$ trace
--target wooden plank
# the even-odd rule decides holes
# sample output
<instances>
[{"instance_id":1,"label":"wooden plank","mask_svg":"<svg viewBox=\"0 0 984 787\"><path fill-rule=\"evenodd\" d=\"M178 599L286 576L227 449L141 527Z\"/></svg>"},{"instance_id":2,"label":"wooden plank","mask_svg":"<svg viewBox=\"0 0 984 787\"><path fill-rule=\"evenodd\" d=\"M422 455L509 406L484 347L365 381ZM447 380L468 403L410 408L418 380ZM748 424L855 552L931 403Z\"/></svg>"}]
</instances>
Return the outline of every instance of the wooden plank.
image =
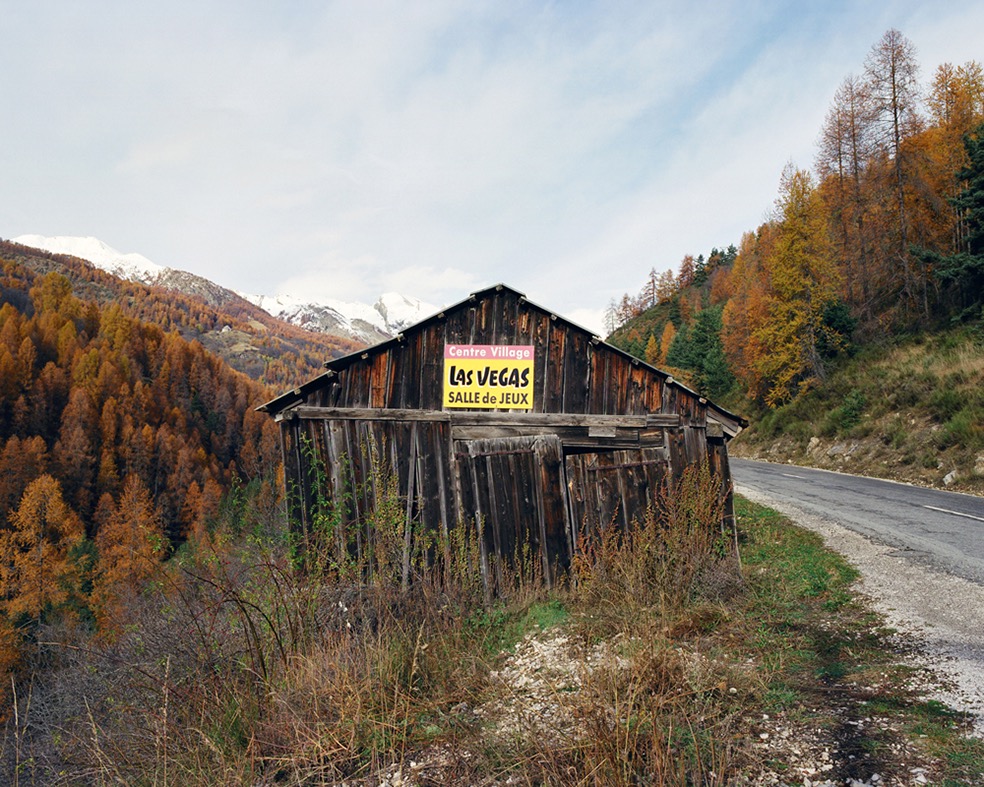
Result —
<instances>
[{"instance_id":1,"label":"wooden plank","mask_svg":"<svg viewBox=\"0 0 984 787\"><path fill-rule=\"evenodd\" d=\"M589 437L587 428L581 427L509 426L452 426L452 440L481 440L538 436L556 436L565 448L584 448L589 447L612 450L625 448L646 447L661 447L664 443L663 430L657 430L645 439L641 438L639 430L615 428L614 437Z\"/></svg>"},{"instance_id":2,"label":"wooden plank","mask_svg":"<svg viewBox=\"0 0 984 787\"><path fill-rule=\"evenodd\" d=\"M299 419L330 420L398 421L426 421L449 422L452 414L442 411L399 408L351 408L347 407L327 408L301 406L293 410Z\"/></svg>"},{"instance_id":3,"label":"wooden plank","mask_svg":"<svg viewBox=\"0 0 984 787\"><path fill-rule=\"evenodd\" d=\"M370 395L370 384L372 365L371 356L365 360L361 360L349 368L346 373L350 378L350 384L348 405L355 407L364 407L369 405Z\"/></svg>"},{"instance_id":4,"label":"wooden plank","mask_svg":"<svg viewBox=\"0 0 984 787\"><path fill-rule=\"evenodd\" d=\"M628 400L625 412L636 413L648 413L648 400L647 389L650 384L658 384L658 381L654 380L651 372L640 365L630 365L628 392Z\"/></svg>"},{"instance_id":5,"label":"wooden plank","mask_svg":"<svg viewBox=\"0 0 984 787\"><path fill-rule=\"evenodd\" d=\"M388 371L390 352L376 354L371 360L369 405L374 408L386 407L386 394L388 386Z\"/></svg>"},{"instance_id":6,"label":"wooden plank","mask_svg":"<svg viewBox=\"0 0 984 787\"><path fill-rule=\"evenodd\" d=\"M469 343L471 336L471 326L472 310L468 308L464 308L459 310L448 313L443 323L443 340L445 344L465 344ZM443 359L443 347L442 349L442 361Z\"/></svg>"},{"instance_id":7,"label":"wooden plank","mask_svg":"<svg viewBox=\"0 0 984 787\"><path fill-rule=\"evenodd\" d=\"M537 480L531 484L536 513L536 536L535 540L539 546L543 562L544 579L548 588L552 586L549 555L553 550L550 535L551 528L548 524L549 515L547 505L547 500L553 490L552 486L556 485L556 481L550 477L545 465L542 446L538 446L540 450L535 457L535 467Z\"/></svg>"},{"instance_id":8,"label":"wooden plank","mask_svg":"<svg viewBox=\"0 0 984 787\"><path fill-rule=\"evenodd\" d=\"M505 323L505 313L506 305L503 291L498 291L490 298L490 327L487 343L491 345L504 344L510 343L506 334Z\"/></svg>"},{"instance_id":9,"label":"wooden plank","mask_svg":"<svg viewBox=\"0 0 984 787\"><path fill-rule=\"evenodd\" d=\"M494 318L493 314L494 306L494 301L489 298L481 299L476 305L475 310L475 320L473 328L473 335L470 343L475 344L493 344Z\"/></svg>"},{"instance_id":10,"label":"wooden plank","mask_svg":"<svg viewBox=\"0 0 984 787\"><path fill-rule=\"evenodd\" d=\"M567 326L551 319L548 343L548 366L546 374L546 388L543 406L543 412L558 413L564 412L564 405L565 383L564 375L566 368L564 361L567 338Z\"/></svg>"},{"instance_id":11,"label":"wooden plank","mask_svg":"<svg viewBox=\"0 0 984 787\"><path fill-rule=\"evenodd\" d=\"M406 489L406 503L404 527L401 582L402 591L407 591L409 581L412 546L415 498L418 491L415 487L416 480L421 474L419 464L418 432L417 422L412 422L410 428L410 455L408 466Z\"/></svg>"},{"instance_id":12,"label":"wooden plank","mask_svg":"<svg viewBox=\"0 0 984 787\"><path fill-rule=\"evenodd\" d=\"M587 409L591 371L591 364L587 349L588 343L588 337L580 331L567 328L566 333L567 340L564 353L563 396L562 410L566 413L584 413Z\"/></svg>"},{"instance_id":13,"label":"wooden plank","mask_svg":"<svg viewBox=\"0 0 984 787\"><path fill-rule=\"evenodd\" d=\"M492 594L488 547L487 518L492 515L483 510L481 490L488 488L488 479L478 479L479 463L470 457L463 460L464 466L468 469L471 478L473 501L470 509L474 516L474 520L478 535L481 571L483 582L483 587L486 604L490 602Z\"/></svg>"},{"instance_id":14,"label":"wooden plank","mask_svg":"<svg viewBox=\"0 0 984 787\"><path fill-rule=\"evenodd\" d=\"M459 425L452 422L451 430L452 440L481 440L516 437L533 436L544 434L557 434L562 429L576 430L576 428L561 428L548 426L506 425ZM579 432L586 434L586 430L577 430Z\"/></svg>"},{"instance_id":15,"label":"wooden plank","mask_svg":"<svg viewBox=\"0 0 984 787\"><path fill-rule=\"evenodd\" d=\"M617 413L623 413L628 412L630 368L630 363L628 359L622 356L609 352L608 374L609 378L607 382L610 388L607 410Z\"/></svg>"},{"instance_id":16,"label":"wooden plank","mask_svg":"<svg viewBox=\"0 0 984 787\"><path fill-rule=\"evenodd\" d=\"M584 455L574 455L565 456L565 472L568 488L567 499L574 532L580 534L584 520L584 487L581 470Z\"/></svg>"},{"instance_id":17,"label":"wooden plank","mask_svg":"<svg viewBox=\"0 0 984 787\"><path fill-rule=\"evenodd\" d=\"M631 428L643 428L647 426L646 415L617 415L562 413L536 413L518 412L508 413L486 412L463 412L451 414L451 424L456 425L516 425L601 427L608 426Z\"/></svg>"},{"instance_id":18,"label":"wooden plank","mask_svg":"<svg viewBox=\"0 0 984 787\"><path fill-rule=\"evenodd\" d=\"M406 343L399 343L387 349L387 353L391 356L389 364L390 368L386 401L387 408L401 408L405 396L404 389L407 384L406 380L407 370L407 348Z\"/></svg>"},{"instance_id":19,"label":"wooden plank","mask_svg":"<svg viewBox=\"0 0 984 787\"><path fill-rule=\"evenodd\" d=\"M608 367L611 353L600 345L592 343L587 347L590 358L590 380L589 385L590 391L587 404L587 411L598 413L609 413L609 397L610 387L608 377Z\"/></svg>"},{"instance_id":20,"label":"wooden plank","mask_svg":"<svg viewBox=\"0 0 984 787\"><path fill-rule=\"evenodd\" d=\"M548 342L551 325L550 316L538 310L532 312L530 342L535 346L534 377L534 412L547 412L546 403L548 399L547 393L549 382L549 368L552 361L549 352L549 346Z\"/></svg>"},{"instance_id":21,"label":"wooden plank","mask_svg":"<svg viewBox=\"0 0 984 787\"><path fill-rule=\"evenodd\" d=\"M451 449L447 428L439 424L435 424L427 429L428 444L425 455L435 468L434 473L427 473L428 477L436 477L441 530L446 548L450 549L449 541L450 529L456 522L452 523L449 502L453 503L447 483L447 477L450 471L448 455Z\"/></svg>"},{"instance_id":22,"label":"wooden plank","mask_svg":"<svg viewBox=\"0 0 984 787\"><path fill-rule=\"evenodd\" d=\"M611 427L639 429L657 427L670 427L679 425L680 419L672 414L614 415L566 413L545 413L482 411L470 411L454 412L400 408L335 408L299 406L290 411L300 419L309 420L424 421L449 422L456 426L500 426L594 427L598 428Z\"/></svg>"},{"instance_id":23,"label":"wooden plank","mask_svg":"<svg viewBox=\"0 0 984 787\"><path fill-rule=\"evenodd\" d=\"M465 470L462 466L462 462L457 459L450 436L445 449L445 457L450 475L451 489L451 497L454 510L454 527L466 527L465 490L462 485L462 477Z\"/></svg>"},{"instance_id":24,"label":"wooden plank","mask_svg":"<svg viewBox=\"0 0 984 787\"><path fill-rule=\"evenodd\" d=\"M422 409L440 409L443 404L443 373L444 333L442 324L437 323L429 326L424 333L423 340L423 356L421 366L419 404Z\"/></svg>"},{"instance_id":25,"label":"wooden plank","mask_svg":"<svg viewBox=\"0 0 984 787\"><path fill-rule=\"evenodd\" d=\"M681 418L679 414L675 413L651 413L646 416L646 426L650 428L675 428L681 426Z\"/></svg>"},{"instance_id":26,"label":"wooden plank","mask_svg":"<svg viewBox=\"0 0 984 787\"><path fill-rule=\"evenodd\" d=\"M422 370L422 346L423 338L421 332L414 332L402 344L404 351L403 388L401 398L393 402L401 408L408 409L420 409L421 399L420 379Z\"/></svg>"}]
</instances>

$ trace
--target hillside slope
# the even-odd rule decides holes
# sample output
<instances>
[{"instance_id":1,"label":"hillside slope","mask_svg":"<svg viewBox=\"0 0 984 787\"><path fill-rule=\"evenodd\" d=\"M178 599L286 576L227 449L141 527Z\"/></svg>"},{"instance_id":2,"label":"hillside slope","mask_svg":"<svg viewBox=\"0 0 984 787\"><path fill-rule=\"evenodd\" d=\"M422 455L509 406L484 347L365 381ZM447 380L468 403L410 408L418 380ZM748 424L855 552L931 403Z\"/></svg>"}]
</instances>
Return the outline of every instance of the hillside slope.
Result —
<instances>
[{"instance_id":1,"label":"hillside slope","mask_svg":"<svg viewBox=\"0 0 984 787\"><path fill-rule=\"evenodd\" d=\"M220 497L236 484L271 479L279 462L275 424L253 409L271 395L271 389L232 369L200 343L129 315L121 302L86 301L72 294L72 281L54 270L42 275L17 262L0 260L0 531L24 504L26 490L41 477L52 477L71 512L80 519L88 536L95 537L129 482L139 482L161 517L163 532L172 543L180 541L208 511L214 514Z\"/></svg>"},{"instance_id":2,"label":"hillside slope","mask_svg":"<svg viewBox=\"0 0 984 787\"><path fill-rule=\"evenodd\" d=\"M169 273L168 286L150 286L121 279L79 258L47 252L0 239L0 258L23 266L38 274L57 272L70 280L75 297L102 306L116 302L127 316L160 326L165 331L176 330L185 338L195 340L224 360L233 368L277 389L286 388L320 373L326 360L356 351L364 345L355 341L309 331L277 319L237 294L199 277L175 271ZM179 283L172 279L183 276L187 280Z\"/></svg>"},{"instance_id":3,"label":"hillside slope","mask_svg":"<svg viewBox=\"0 0 984 787\"><path fill-rule=\"evenodd\" d=\"M834 367L827 381L781 408L758 410L749 429L732 442L730 449L734 456L800 464L984 494L984 341L979 330L952 329L895 342L885 346L870 345Z\"/></svg>"},{"instance_id":4,"label":"hillside slope","mask_svg":"<svg viewBox=\"0 0 984 787\"><path fill-rule=\"evenodd\" d=\"M374 305L330 299L318 302L287 296L252 295L231 290L201 276L186 271L159 265L140 254L122 253L96 238L85 236L61 236L21 235L11 240L16 243L50 253L80 258L123 280L162 288L182 294L201 298L211 306L222 307L244 299L282 321L301 328L360 344L373 344L389 339L405 327L436 311L434 307L419 300L395 293L384 293Z\"/></svg>"}]
</instances>

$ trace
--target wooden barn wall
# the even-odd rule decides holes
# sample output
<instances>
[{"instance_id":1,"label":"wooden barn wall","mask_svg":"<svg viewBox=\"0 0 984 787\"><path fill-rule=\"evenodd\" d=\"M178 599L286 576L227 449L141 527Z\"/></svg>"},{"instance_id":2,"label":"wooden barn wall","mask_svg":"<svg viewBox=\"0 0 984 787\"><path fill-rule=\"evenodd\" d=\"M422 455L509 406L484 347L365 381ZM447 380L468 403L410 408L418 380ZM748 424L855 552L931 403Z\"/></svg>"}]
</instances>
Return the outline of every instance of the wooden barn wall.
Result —
<instances>
[{"instance_id":1,"label":"wooden barn wall","mask_svg":"<svg viewBox=\"0 0 984 787\"><path fill-rule=\"evenodd\" d=\"M576 533L589 533L594 530L614 526L627 529L638 523L654 500L669 471L669 464L663 449L638 449L572 454L566 458L566 469L570 494L571 515Z\"/></svg>"},{"instance_id":2,"label":"wooden barn wall","mask_svg":"<svg viewBox=\"0 0 984 787\"><path fill-rule=\"evenodd\" d=\"M281 421L286 472L294 495L294 516L304 530L310 527L315 481L304 445L311 446L324 471L325 493L345 506L346 519L359 524L359 550L371 536L364 524L378 497L369 446L385 467L393 469L404 510L408 541L420 529L446 533L456 526L480 527L486 588L502 581L495 573L527 545L542 557L542 569L548 581L570 563L580 533L614 524L625 528L641 517L668 475L676 480L687 466L707 460L729 492L731 483L725 442L718 423L710 440L705 403L686 390L666 382L665 376L623 355L509 290L483 296L406 332L402 340L365 353L329 373L324 383L306 394L302 407L441 412L443 404L443 350L446 343L534 345L534 414L650 416L643 427L604 429L593 438L587 428L543 423L522 425L517 418L488 428L478 421L462 427L421 412L404 421L372 416L345 418L308 416Z\"/></svg>"},{"instance_id":3,"label":"wooden barn wall","mask_svg":"<svg viewBox=\"0 0 984 787\"><path fill-rule=\"evenodd\" d=\"M508 290L449 311L446 315L407 332L402 342L392 344L380 351L368 351L339 372L334 382L310 394L305 404L324 406L422 409L441 410L442 402L443 347L447 344L496 344L531 345L535 346L533 412L556 413L637 414L679 411L686 424L703 425L704 409L695 396L677 386L664 386L664 376L593 340L588 333L528 303Z\"/></svg>"},{"instance_id":4,"label":"wooden barn wall","mask_svg":"<svg viewBox=\"0 0 984 787\"><path fill-rule=\"evenodd\" d=\"M284 422L289 474L299 492L295 513L305 530L309 529L316 484L323 484L322 494L341 503L345 521L355 524L356 550L361 550L370 538L370 514L380 500L379 480L392 469L410 552L419 533L448 535L454 527L478 528L486 587L503 587L502 568L518 558L539 560L542 573L549 583L568 566L581 537L611 526L629 528L642 518L669 476L675 480L694 459L708 459L712 470L721 475L725 493L730 490L724 439L705 441L703 428L673 427L646 430L648 447L606 449L601 439L594 445L564 446L578 429L558 427L555 435L539 427L525 427L531 434L518 434L524 427L505 428L498 437L495 428L454 426L451 421L300 418Z\"/></svg>"},{"instance_id":5,"label":"wooden barn wall","mask_svg":"<svg viewBox=\"0 0 984 787\"><path fill-rule=\"evenodd\" d=\"M394 491L404 506L401 516L410 536L421 529L441 531L445 537L457 519L448 452L449 423L419 421L315 420L284 421L285 454L294 517L305 532L310 532L312 515L320 484L322 498L333 501L345 522L357 524L355 548L360 551L371 537L366 528L369 517L386 492L385 483L389 474L393 475Z\"/></svg>"},{"instance_id":6,"label":"wooden barn wall","mask_svg":"<svg viewBox=\"0 0 984 787\"><path fill-rule=\"evenodd\" d=\"M378 487L391 470L399 499L409 553L420 534L447 534L455 527L479 527L484 578L488 587L503 587L502 568L520 558L540 561L538 569L549 583L569 565L575 543L566 501L563 449L559 437L547 434L502 438L451 440L449 423L424 421L331 420L299 419L283 422L294 515L308 533L320 483L322 497L337 502L344 522L354 525L355 544L336 544L340 557L346 548L361 551L372 537L369 528L371 514L384 491Z\"/></svg>"},{"instance_id":7,"label":"wooden barn wall","mask_svg":"<svg viewBox=\"0 0 984 787\"><path fill-rule=\"evenodd\" d=\"M482 564L487 586L506 587L502 569L518 560L540 560L539 569L549 584L569 564L573 549L572 532L568 518L564 492L563 451L557 436L541 435L537 436L455 441L455 458L460 486L460 497L464 518L461 525L481 527ZM490 569L490 555L497 556Z\"/></svg>"}]
</instances>

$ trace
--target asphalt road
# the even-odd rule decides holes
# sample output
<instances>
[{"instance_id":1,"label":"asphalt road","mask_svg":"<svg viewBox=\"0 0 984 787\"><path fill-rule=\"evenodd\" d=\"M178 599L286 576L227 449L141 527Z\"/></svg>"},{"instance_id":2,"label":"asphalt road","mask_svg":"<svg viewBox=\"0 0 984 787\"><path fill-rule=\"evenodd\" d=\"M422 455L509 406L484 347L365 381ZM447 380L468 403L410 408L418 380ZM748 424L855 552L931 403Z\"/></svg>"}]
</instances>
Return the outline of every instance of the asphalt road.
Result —
<instances>
[{"instance_id":1,"label":"asphalt road","mask_svg":"<svg viewBox=\"0 0 984 787\"><path fill-rule=\"evenodd\" d=\"M899 552L900 556L984 585L984 498L957 493L923 488L893 482L814 469L732 458L730 463L736 487L746 487L852 530Z\"/></svg>"}]
</instances>

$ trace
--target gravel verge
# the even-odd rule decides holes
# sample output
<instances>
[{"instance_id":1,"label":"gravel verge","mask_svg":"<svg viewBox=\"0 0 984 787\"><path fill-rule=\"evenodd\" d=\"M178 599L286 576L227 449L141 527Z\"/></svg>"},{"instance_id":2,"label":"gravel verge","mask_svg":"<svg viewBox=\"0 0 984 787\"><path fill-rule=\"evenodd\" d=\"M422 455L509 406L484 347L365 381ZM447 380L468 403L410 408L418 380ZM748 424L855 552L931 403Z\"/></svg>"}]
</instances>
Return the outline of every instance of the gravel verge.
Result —
<instances>
[{"instance_id":1,"label":"gravel verge","mask_svg":"<svg viewBox=\"0 0 984 787\"><path fill-rule=\"evenodd\" d=\"M939 684L927 687L927 695L959 711L973 714L973 734L984 738L984 587L917 563L907 558L905 552L879 543L848 529L828 518L816 516L755 490L736 485L735 491L752 501L772 508L789 517L798 524L822 536L827 546L844 556L861 574L860 591L872 600L873 608L885 616L887 625L915 639L919 646L913 657L916 666L928 667L941 677Z\"/></svg>"}]
</instances>

